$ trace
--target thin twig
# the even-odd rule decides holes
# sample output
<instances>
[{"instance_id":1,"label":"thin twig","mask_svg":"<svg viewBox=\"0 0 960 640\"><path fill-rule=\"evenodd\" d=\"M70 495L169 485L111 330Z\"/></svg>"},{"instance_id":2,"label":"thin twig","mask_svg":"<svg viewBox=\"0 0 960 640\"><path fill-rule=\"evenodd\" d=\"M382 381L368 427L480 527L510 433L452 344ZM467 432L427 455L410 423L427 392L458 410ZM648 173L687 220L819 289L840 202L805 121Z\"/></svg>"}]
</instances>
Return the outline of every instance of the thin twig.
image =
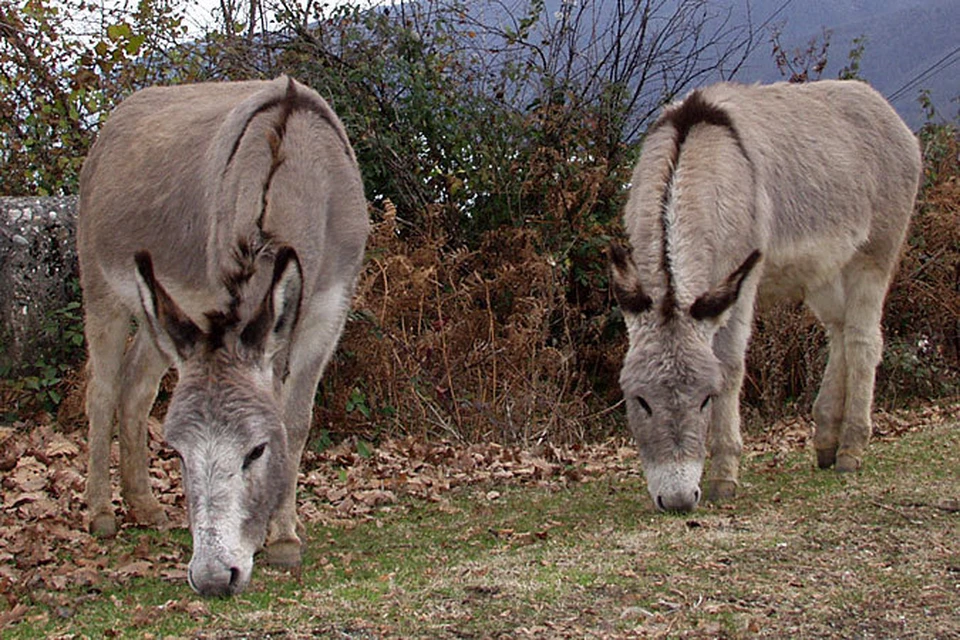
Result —
<instances>
[{"instance_id":1,"label":"thin twig","mask_svg":"<svg viewBox=\"0 0 960 640\"><path fill-rule=\"evenodd\" d=\"M434 279L436 299L436 303L439 325L439 333L443 360L446 371L446 375L449 394L453 405L458 429L462 431L463 427L463 423L456 391L453 381L446 336L445 318L443 314L442 299L442 293L439 281L439 274Z\"/></svg>"},{"instance_id":2,"label":"thin twig","mask_svg":"<svg viewBox=\"0 0 960 640\"><path fill-rule=\"evenodd\" d=\"M908 515L904 513L900 510L894 507L889 506L877 501L871 500L870 503L880 508L900 516L912 524L918 525L923 524L922 521L912 519Z\"/></svg>"}]
</instances>

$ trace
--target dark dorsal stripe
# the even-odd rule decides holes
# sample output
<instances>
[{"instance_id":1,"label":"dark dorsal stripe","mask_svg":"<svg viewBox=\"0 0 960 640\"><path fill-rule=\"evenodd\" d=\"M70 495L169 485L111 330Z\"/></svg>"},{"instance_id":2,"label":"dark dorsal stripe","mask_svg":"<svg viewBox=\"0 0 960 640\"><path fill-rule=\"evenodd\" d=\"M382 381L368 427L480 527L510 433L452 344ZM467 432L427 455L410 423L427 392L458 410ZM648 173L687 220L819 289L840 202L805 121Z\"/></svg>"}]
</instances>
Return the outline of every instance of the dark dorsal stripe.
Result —
<instances>
[{"instance_id":1,"label":"dark dorsal stripe","mask_svg":"<svg viewBox=\"0 0 960 640\"><path fill-rule=\"evenodd\" d=\"M209 324L207 339L207 348L216 349L223 347L225 334L238 326L241 320L239 310L242 301L243 287L253 276L256 271L256 262L261 255L273 253L276 249L274 238L270 232L264 230L264 220L267 208L271 181L284 160L282 149L288 120L292 113L299 110L310 110L328 121L339 134L339 130L328 114L313 101L298 93L293 80L289 78L284 96L264 103L248 117L239 136L235 140L223 172L227 172L251 123L255 117L275 107L280 107L278 117L267 137L271 152L271 163L261 191L261 208L257 219L258 237L238 239L233 256L236 267L233 271L223 274L221 281L230 296L227 311L215 310L205 314ZM350 144L344 139L344 145Z\"/></svg>"},{"instance_id":2,"label":"dark dorsal stripe","mask_svg":"<svg viewBox=\"0 0 960 640\"><path fill-rule=\"evenodd\" d=\"M673 318L678 308L675 278L670 258L670 248L668 244L668 212L671 201L670 186L679 163L682 147L691 131L696 125L705 124L727 128L743 153L743 146L737 131L728 112L718 106L707 101L699 90L695 90L678 106L667 109L651 128L651 133L668 124L674 128L674 146L669 162L669 171L660 202L661 212L661 268L666 275L666 292L660 309L665 321Z\"/></svg>"},{"instance_id":3,"label":"dark dorsal stripe","mask_svg":"<svg viewBox=\"0 0 960 640\"><path fill-rule=\"evenodd\" d=\"M344 152L351 157L351 149L349 141L332 117L332 113L322 107L305 95L297 93L293 79L289 77L287 89L284 96L272 99L259 106L248 118L232 146L231 151L223 168L224 175L228 170L252 120L262 113L287 101L289 112L298 111L310 111L327 121L337 134L343 144Z\"/></svg>"},{"instance_id":4,"label":"dark dorsal stripe","mask_svg":"<svg viewBox=\"0 0 960 640\"><path fill-rule=\"evenodd\" d=\"M214 350L222 347L226 333L240 325L240 306L243 300L243 289L256 272L257 261L261 256L277 253L278 244L270 233L261 232L257 238L240 238L233 252L234 269L223 274L221 281L230 296L226 311L217 310L205 313L209 326L206 339L208 348Z\"/></svg>"},{"instance_id":5,"label":"dark dorsal stripe","mask_svg":"<svg viewBox=\"0 0 960 640\"><path fill-rule=\"evenodd\" d=\"M287 122L294 108L296 97L295 85L289 79L284 100L280 102L280 112L278 120L274 124L274 128L268 137L271 153L271 165L261 193L261 210L257 220L257 226L262 230L264 226L264 220L268 206L270 186L275 173L284 162L284 157L281 149L286 132Z\"/></svg>"}]
</instances>

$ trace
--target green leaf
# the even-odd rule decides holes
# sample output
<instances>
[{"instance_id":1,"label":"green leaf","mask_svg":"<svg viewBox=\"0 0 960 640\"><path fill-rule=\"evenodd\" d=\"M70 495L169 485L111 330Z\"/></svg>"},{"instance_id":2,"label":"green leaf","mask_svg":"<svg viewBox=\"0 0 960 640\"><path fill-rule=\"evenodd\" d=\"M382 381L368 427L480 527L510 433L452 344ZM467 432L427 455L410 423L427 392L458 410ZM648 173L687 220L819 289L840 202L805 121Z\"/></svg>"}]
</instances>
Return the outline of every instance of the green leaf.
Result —
<instances>
[{"instance_id":1,"label":"green leaf","mask_svg":"<svg viewBox=\"0 0 960 640\"><path fill-rule=\"evenodd\" d=\"M372 452L368 443L363 440L358 439L356 443L357 451L360 456L365 459L368 459L372 457Z\"/></svg>"},{"instance_id":2,"label":"green leaf","mask_svg":"<svg viewBox=\"0 0 960 640\"><path fill-rule=\"evenodd\" d=\"M145 40L145 36L141 35L137 35L131 37L125 47L126 52L130 55L137 55L141 47Z\"/></svg>"},{"instance_id":3,"label":"green leaf","mask_svg":"<svg viewBox=\"0 0 960 640\"><path fill-rule=\"evenodd\" d=\"M108 26L107 31L107 36L114 42L115 42L121 39L129 39L131 35L131 29L129 25L125 23L116 24Z\"/></svg>"}]
</instances>

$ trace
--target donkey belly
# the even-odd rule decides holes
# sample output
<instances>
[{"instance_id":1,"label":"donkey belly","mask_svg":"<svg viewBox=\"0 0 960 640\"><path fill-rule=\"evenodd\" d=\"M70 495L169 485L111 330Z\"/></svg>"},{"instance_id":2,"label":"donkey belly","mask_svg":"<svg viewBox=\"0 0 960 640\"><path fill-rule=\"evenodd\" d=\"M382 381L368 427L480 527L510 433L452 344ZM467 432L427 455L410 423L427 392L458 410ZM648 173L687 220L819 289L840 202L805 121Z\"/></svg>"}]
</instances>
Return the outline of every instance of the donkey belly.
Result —
<instances>
[{"instance_id":1,"label":"donkey belly","mask_svg":"<svg viewBox=\"0 0 960 640\"><path fill-rule=\"evenodd\" d=\"M759 287L758 295L763 304L776 300L802 301L808 292L817 289L836 278L857 252L857 247L864 239L840 236L824 237L805 240L782 249L769 251L764 262L764 271Z\"/></svg>"}]
</instances>

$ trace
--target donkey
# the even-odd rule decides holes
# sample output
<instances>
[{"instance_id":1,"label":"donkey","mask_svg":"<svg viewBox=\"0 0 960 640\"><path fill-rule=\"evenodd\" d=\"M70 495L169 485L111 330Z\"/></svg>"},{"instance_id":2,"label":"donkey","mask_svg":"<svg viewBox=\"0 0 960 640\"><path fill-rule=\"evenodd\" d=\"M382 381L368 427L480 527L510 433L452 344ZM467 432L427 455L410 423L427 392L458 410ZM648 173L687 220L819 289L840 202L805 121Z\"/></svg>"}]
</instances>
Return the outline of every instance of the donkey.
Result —
<instances>
[{"instance_id":1,"label":"donkey","mask_svg":"<svg viewBox=\"0 0 960 640\"><path fill-rule=\"evenodd\" d=\"M188 576L191 587L202 595L231 595L243 590L251 578L254 553L264 546L269 563L299 566L302 542L296 514L296 484L299 462L311 422L314 391L341 334L370 228L360 173L342 123L319 94L287 77L267 81L210 83L140 90L124 101L105 123L81 171L78 246L89 353L87 401L90 451L86 496L91 532L110 537L118 530L111 504L109 456L113 420L119 423L121 489L131 520L159 526L167 520L149 485L146 420L163 376L172 363L180 375L164 420L164 438L180 459L193 544ZM138 323L131 343L126 347L132 318Z\"/></svg>"},{"instance_id":2,"label":"donkey","mask_svg":"<svg viewBox=\"0 0 960 640\"><path fill-rule=\"evenodd\" d=\"M647 134L622 219L633 251L614 244L610 250L613 290L626 320L629 342L620 377L630 428L638 446L650 494L659 510L692 511L701 499L700 482L707 450L712 454L705 490L711 500L735 496L742 444L738 403L755 303L779 296L804 300L824 325L829 339L828 363L813 410L816 426L814 440L819 467L845 472L859 470L871 430L871 408L875 376L882 349L880 322L885 295L898 260L919 184L921 159L918 141L886 101L866 84L854 81L823 81L803 85L777 84L765 86L721 83L693 91L683 100L667 106Z\"/></svg>"}]
</instances>

